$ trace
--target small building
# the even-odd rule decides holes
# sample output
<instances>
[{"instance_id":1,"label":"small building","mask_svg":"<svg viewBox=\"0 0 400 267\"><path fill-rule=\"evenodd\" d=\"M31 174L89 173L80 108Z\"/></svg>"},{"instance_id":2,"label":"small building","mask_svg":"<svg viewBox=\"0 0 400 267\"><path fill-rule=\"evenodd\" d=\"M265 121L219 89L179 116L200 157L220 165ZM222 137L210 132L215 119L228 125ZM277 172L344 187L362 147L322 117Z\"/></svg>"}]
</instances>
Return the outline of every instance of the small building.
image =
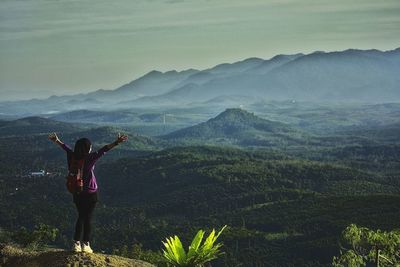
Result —
<instances>
[{"instance_id":1,"label":"small building","mask_svg":"<svg viewBox=\"0 0 400 267\"><path fill-rule=\"evenodd\" d=\"M32 177L42 177L46 175L46 174L45 170L41 170L38 172L31 172L30 175Z\"/></svg>"}]
</instances>

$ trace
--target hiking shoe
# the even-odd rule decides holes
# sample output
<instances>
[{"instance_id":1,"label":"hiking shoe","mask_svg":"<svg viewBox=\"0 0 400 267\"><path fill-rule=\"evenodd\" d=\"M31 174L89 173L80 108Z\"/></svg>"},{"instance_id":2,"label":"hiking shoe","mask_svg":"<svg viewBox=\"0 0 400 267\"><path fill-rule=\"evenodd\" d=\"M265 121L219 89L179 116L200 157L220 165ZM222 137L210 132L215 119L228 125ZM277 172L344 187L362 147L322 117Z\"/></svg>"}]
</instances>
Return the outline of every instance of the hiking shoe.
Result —
<instances>
[{"instance_id":1,"label":"hiking shoe","mask_svg":"<svg viewBox=\"0 0 400 267\"><path fill-rule=\"evenodd\" d=\"M74 241L72 248L72 251L77 252L81 252L82 250L80 241Z\"/></svg>"},{"instance_id":2,"label":"hiking shoe","mask_svg":"<svg viewBox=\"0 0 400 267\"><path fill-rule=\"evenodd\" d=\"M89 242L83 242L82 245L82 252L89 253L93 253L93 251L90 246Z\"/></svg>"}]
</instances>

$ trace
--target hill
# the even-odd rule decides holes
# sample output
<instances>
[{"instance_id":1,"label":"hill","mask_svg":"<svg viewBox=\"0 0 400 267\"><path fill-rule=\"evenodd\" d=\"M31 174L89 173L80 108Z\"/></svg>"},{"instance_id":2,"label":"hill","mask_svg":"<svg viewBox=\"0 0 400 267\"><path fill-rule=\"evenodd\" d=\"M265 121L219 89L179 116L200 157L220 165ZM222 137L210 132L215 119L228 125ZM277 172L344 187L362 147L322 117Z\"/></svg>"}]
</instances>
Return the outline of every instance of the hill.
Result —
<instances>
[{"instance_id":1,"label":"hill","mask_svg":"<svg viewBox=\"0 0 400 267\"><path fill-rule=\"evenodd\" d=\"M76 266L99 267L155 267L151 264L140 260L129 259L113 255L95 253L91 254L81 253L75 253L63 250L50 250L38 252L27 251L13 246L5 245L0 249L0 256L1 266L8 267L18 266L19 267L49 267L47 266L56 267Z\"/></svg>"},{"instance_id":2,"label":"hill","mask_svg":"<svg viewBox=\"0 0 400 267\"><path fill-rule=\"evenodd\" d=\"M241 109L232 108L234 109L227 109L214 118L203 123L176 131L161 137L166 140L174 140L188 143L205 142L209 144L216 143L231 144L245 146L276 146L291 143L293 144L303 142L298 138L303 134L288 125L278 122L262 119L251 113Z\"/></svg>"},{"instance_id":3,"label":"hill","mask_svg":"<svg viewBox=\"0 0 400 267\"><path fill-rule=\"evenodd\" d=\"M130 140L125 147L127 149L145 149L143 150L155 149L158 145L157 141L130 131L116 127L108 126L103 126L99 127L91 124L62 122L40 117L28 117L11 121L0 121L0 143L6 140L24 143L26 141L43 147L40 150L48 148L53 145L47 140L47 135L52 132L56 132L60 137L61 139L70 143L70 145L80 138L85 137L89 138L94 143L101 145L107 144L115 140L118 133L124 133L128 134ZM16 137L24 137L17 139L11 139ZM8 145L3 148L5 152Z\"/></svg>"},{"instance_id":4,"label":"hill","mask_svg":"<svg viewBox=\"0 0 400 267\"><path fill-rule=\"evenodd\" d=\"M72 140L76 141L80 138L85 137L89 138L93 143L97 143L99 146L103 145L108 144L116 139L118 133L123 133L127 134L129 138L129 142L124 143L124 149L145 150L151 150L156 149L161 143L149 137L143 136L136 133L126 131L117 127L107 126L103 126L101 127L93 128L86 130L72 133L64 134L66 140Z\"/></svg>"},{"instance_id":5,"label":"hill","mask_svg":"<svg viewBox=\"0 0 400 267\"><path fill-rule=\"evenodd\" d=\"M339 133L349 135L366 137L367 138L384 143L394 144L398 144L400 141L398 137L400 136L400 123L393 123L395 124L379 125L373 125L356 127L344 129Z\"/></svg>"},{"instance_id":6,"label":"hill","mask_svg":"<svg viewBox=\"0 0 400 267\"><path fill-rule=\"evenodd\" d=\"M74 124L70 123L62 122L50 119L35 116L9 121L0 121L0 136L19 135L19 136L24 135L40 134L44 133L57 132L71 133L73 132L80 131L88 127L87 125L74 123Z\"/></svg>"}]
</instances>

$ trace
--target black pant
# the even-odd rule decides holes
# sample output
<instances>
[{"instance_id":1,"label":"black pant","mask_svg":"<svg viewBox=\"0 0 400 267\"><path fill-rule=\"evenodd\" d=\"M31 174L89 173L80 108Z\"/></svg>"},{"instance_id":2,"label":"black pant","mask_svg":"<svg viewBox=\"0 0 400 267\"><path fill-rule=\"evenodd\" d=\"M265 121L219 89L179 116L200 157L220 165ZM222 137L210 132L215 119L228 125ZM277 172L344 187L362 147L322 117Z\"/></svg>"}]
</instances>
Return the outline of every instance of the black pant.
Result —
<instances>
[{"instance_id":1,"label":"black pant","mask_svg":"<svg viewBox=\"0 0 400 267\"><path fill-rule=\"evenodd\" d=\"M83 228L83 242L90 242L91 226L91 220L93 212L97 202L97 193L81 193L79 194L74 194L74 202L77 208L79 215L76 224L74 238L75 241L81 240L82 230Z\"/></svg>"}]
</instances>

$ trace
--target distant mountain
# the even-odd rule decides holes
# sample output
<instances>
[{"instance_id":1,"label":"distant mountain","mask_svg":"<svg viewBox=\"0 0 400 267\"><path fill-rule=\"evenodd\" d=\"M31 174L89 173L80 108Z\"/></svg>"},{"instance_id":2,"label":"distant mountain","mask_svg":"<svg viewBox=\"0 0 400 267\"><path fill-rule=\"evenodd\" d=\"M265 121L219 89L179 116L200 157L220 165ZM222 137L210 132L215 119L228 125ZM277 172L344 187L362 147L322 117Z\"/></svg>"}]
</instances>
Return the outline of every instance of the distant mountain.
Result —
<instances>
[{"instance_id":1,"label":"distant mountain","mask_svg":"<svg viewBox=\"0 0 400 267\"><path fill-rule=\"evenodd\" d=\"M169 99L178 100L182 103L188 103L196 101L205 101L223 95L247 95L269 100L287 100L291 99L303 101L342 102L375 102L400 101L400 79L398 75L400 71L400 48L392 51L384 52L376 50L350 50L328 53L320 52L307 55L279 56L263 62L259 65L243 71L210 80L202 84L197 84L189 88L179 88L163 95L145 99L149 102L157 102L162 99L167 103ZM140 102L140 98L136 102Z\"/></svg>"},{"instance_id":2,"label":"distant mountain","mask_svg":"<svg viewBox=\"0 0 400 267\"><path fill-rule=\"evenodd\" d=\"M227 63L220 64L210 69L204 70L206 71L213 74L222 75L228 75L237 73L241 73L261 65L265 62L265 60L258 58L250 58L234 63L231 64Z\"/></svg>"},{"instance_id":3,"label":"distant mountain","mask_svg":"<svg viewBox=\"0 0 400 267\"><path fill-rule=\"evenodd\" d=\"M217 116L203 123L176 131L161 137L162 139L180 141L187 143L227 143L244 146L273 146L301 142L298 137L303 134L285 124L260 118L244 110L235 108L226 110Z\"/></svg>"},{"instance_id":4,"label":"distant mountain","mask_svg":"<svg viewBox=\"0 0 400 267\"><path fill-rule=\"evenodd\" d=\"M278 55L268 60L263 61L261 64L256 65L252 68L246 71L251 72L255 74L265 74L271 70L275 68L283 65L297 58L304 56L304 54L298 53L300 54L288 55Z\"/></svg>"},{"instance_id":5,"label":"distant mountain","mask_svg":"<svg viewBox=\"0 0 400 267\"><path fill-rule=\"evenodd\" d=\"M400 79L397 74L400 70L400 60L395 60L391 52L382 52L375 50L364 51L358 50L347 50L342 52L320 53L315 53L301 57L273 70L266 75L264 81L271 84L266 91L276 95L276 99L290 98L298 100L305 100L331 102L379 102L392 101L395 99L400 100ZM400 50L397 50L396 54L400 54Z\"/></svg>"},{"instance_id":6,"label":"distant mountain","mask_svg":"<svg viewBox=\"0 0 400 267\"><path fill-rule=\"evenodd\" d=\"M99 90L88 94L87 96L93 98L101 100L101 101L110 102L110 101L117 102L128 99L136 99L140 97L158 95L166 93L174 89L183 81L189 77L199 72L198 70L190 69L184 71L178 72L174 70L163 73L159 71L152 71L137 79L114 90Z\"/></svg>"},{"instance_id":7,"label":"distant mountain","mask_svg":"<svg viewBox=\"0 0 400 267\"><path fill-rule=\"evenodd\" d=\"M3 116L12 114L25 117L33 114L38 115L45 115L61 113L68 111L88 109L93 109L112 110L119 109L123 107L131 108L132 106L129 101L138 98L148 96L158 95L166 93L179 87L180 82L181 82L191 75L199 71L192 69L181 71L182 72L170 71L164 73L157 71L152 71L137 79L114 90L105 90L101 89L87 94L82 94L59 96L52 96L46 99L35 99L19 101L10 101L0 102L0 113ZM118 102L127 102L125 105Z\"/></svg>"},{"instance_id":8,"label":"distant mountain","mask_svg":"<svg viewBox=\"0 0 400 267\"><path fill-rule=\"evenodd\" d=\"M9 102L0 102L0 114L17 114L22 116L45 113L50 114L81 109L91 109L114 110L125 108L142 107L149 108L182 105L189 105L193 103L206 102L214 98L224 96L242 95L254 97L260 100L277 101L289 100L321 102L367 102L376 103L400 101L400 48L390 51L368 50L359 50L353 49L337 52L316 52L309 54L279 55L267 60L256 58L251 58L230 64L226 63L201 71L192 69L178 72L174 70L166 72L152 71L137 79L114 90L100 90L85 94L66 96L53 96L47 99ZM241 105L240 101L234 105Z\"/></svg>"},{"instance_id":9,"label":"distant mountain","mask_svg":"<svg viewBox=\"0 0 400 267\"><path fill-rule=\"evenodd\" d=\"M74 124L56 121L54 120L35 116L33 117L28 117L11 121L0 121L0 136L17 135L27 135L47 133L54 132L59 132L70 133L84 130L85 126L81 124Z\"/></svg>"}]
</instances>

